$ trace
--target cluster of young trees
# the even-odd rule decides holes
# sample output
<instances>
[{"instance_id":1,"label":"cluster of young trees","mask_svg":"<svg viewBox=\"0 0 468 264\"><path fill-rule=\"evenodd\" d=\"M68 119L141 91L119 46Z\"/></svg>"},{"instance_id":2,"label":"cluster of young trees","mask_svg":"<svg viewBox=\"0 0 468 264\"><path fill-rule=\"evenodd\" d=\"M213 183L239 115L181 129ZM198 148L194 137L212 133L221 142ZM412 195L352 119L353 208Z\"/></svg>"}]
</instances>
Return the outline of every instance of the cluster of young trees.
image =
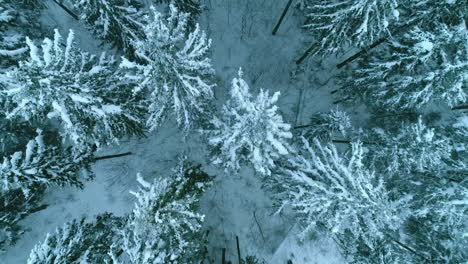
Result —
<instances>
[{"instance_id":1,"label":"cluster of young trees","mask_svg":"<svg viewBox=\"0 0 468 264\"><path fill-rule=\"evenodd\" d=\"M175 169L173 174L163 179L157 178L151 183L144 180L141 175L136 176L141 188L137 191L131 192L137 199L132 213L124 216L117 216L107 213L97 216L93 219L86 219L74 220L57 229L55 233L47 235L46 239L34 247L29 256L28 263L32 264L43 263L136 263L200 263L204 258L204 236L201 229L204 217L199 211L199 204L201 196L211 184L212 177L203 172L199 166L192 166L184 160Z\"/></svg>"},{"instance_id":2,"label":"cluster of young trees","mask_svg":"<svg viewBox=\"0 0 468 264\"><path fill-rule=\"evenodd\" d=\"M435 1L391 0L385 1L362 0L358 1L312 1L308 4L306 28L310 30L316 40L307 53L322 56L333 54L339 55L353 48L361 48L362 50L337 66L341 67L357 58L357 66L343 74L339 95L346 100L361 100L377 108L384 107L392 110L421 108L431 102L442 102L452 107L466 103L466 78L468 51L468 37L466 31L467 2L463 0L447 1Z\"/></svg>"},{"instance_id":3,"label":"cluster of young trees","mask_svg":"<svg viewBox=\"0 0 468 264\"><path fill-rule=\"evenodd\" d=\"M347 133L348 141L342 141L337 144L329 137L302 138L297 156L282 161L279 170L273 175L272 188L277 195L277 205L280 211L287 206L296 211L305 237L311 232L324 232L333 238L346 258L351 263L460 263L467 259L468 244L466 238L462 238L468 227L466 224L468 208L466 201L468 186L466 179L466 136L467 124L465 115L458 120L445 126L431 126L420 118L414 123L406 122L400 127L349 128ZM350 142L350 148L341 151L335 146ZM324 123L327 124L328 118L324 118ZM337 135L331 130L331 135ZM462 138L455 136L463 134ZM334 116L333 112L328 115Z\"/></svg>"},{"instance_id":4,"label":"cluster of young trees","mask_svg":"<svg viewBox=\"0 0 468 264\"><path fill-rule=\"evenodd\" d=\"M0 251L16 242L25 231L20 222L29 215L48 207L41 200L50 185L71 185L82 189L85 180L92 178L91 164L97 160L93 153L104 145L118 142L124 137L141 135L159 126L169 111L174 110L178 123L187 127L197 127L207 101L211 98L213 85L208 81L213 72L209 58L210 41L198 25L189 23L190 14L181 12L172 4L167 7L168 12L145 8L140 1L85 1L71 1L69 9L62 3L56 2L70 14L75 10L81 12L75 17L86 24L92 32L114 45L127 59L120 60L105 54L95 55L79 49L73 30L64 39L57 29L39 44L37 39L44 29L34 16L38 16L42 7L41 1L22 1L0 0L0 181ZM197 203L204 188L197 177L205 175L199 170L186 171L182 170L170 182L149 184L141 180L143 187L136 195L140 202L131 216L119 218L108 214L97 217L95 221L75 220L58 230L56 235L51 235L31 253L30 263L76 262L86 258L96 264L104 261L145 263L148 254L152 254L154 263L185 262L179 259L199 246L197 235L203 218L197 211ZM197 9L201 8L196 1L177 1L175 6ZM161 221L168 223L167 218L176 221L178 226L172 222L167 228L160 227ZM152 239L153 245L146 244L146 239ZM108 242L94 245L93 241Z\"/></svg>"},{"instance_id":5,"label":"cluster of young trees","mask_svg":"<svg viewBox=\"0 0 468 264\"><path fill-rule=\"evenodd\" d=\"M301 142L292 145L298 151L285 159L279 160L270 180L272 190L276 193L278 210L289 207L296 211L305 239L310 232L324 232L334 239L343 254L350 263L464 263L468 258L467 225L468 199L467 164L467 115L462 110L467 99L468 41L466 26L467 2L463 0L447 1L432 1L392 0L386 1L361 0L357 1L302 1L307 17L305 26L316 40L299 62L311 54L316 56L341 55L354 48L362 50L336 66L350 65L339 75L341 88L333 92L343 97L338 102L364 102L372 118L365 127L355 128L346 113L338 110L314 115L309 124L296 127L302 136ZM452 108L444 113L444 119L438 119L431 106L442 103Z\"/></svg>"},{"instance_id":6,"label":"cluster of young trees","mask_svg":"<svg viewBox=\"0 0 468 264\"><path fill-rule=\"evenodd\" d=\"M464 113L456 113L452 119L438 122L422 112L417 119L403 119L407 111L414 111L440 100L452 107L466 102L466 82L468 43L465 20L467 4L465 0L441 1L386 0L332 1L300 1L308 12L306 27L319 40L309 52L321 56L342 53L351 47L367 49L344 74L338 94L349 100L361 99L368 104L371 114L382 108L392 111L393 122L374 121L362 128L354 127L347 113L338 109L314 115L308 125L293 128L284 121L277 105L280 94L261 89L256 96L252 94L241 69L231 83L230 97L217 115L212 112L214 73L210 58L211 41L196 22L196 17L203 8L197 0L172 1L169 5L147 8L138 0L70 0L77 19L103 40L115 46L123 58L89 54L78 47L73 30L65 38L56 30L39 44L36 33L42 31L39 24L24 25L24 17L39 13L41 5L31 0L0 0L0 250L15 242L24 231L20 224L24 218L47 207L41 200L50 185L83 187L85 176L93 177L90 166L95 160L94 151L104 145L114 143L127 136L141 136L148 130L157 130L170 115L185 133L197 129L202 132L211 150L211 161L236 174L243 165L251 166L269 185L277 198L279 211L289 205L296 213L305 239L310 232L323 232L333 238L350 263L461 263L467 259L468 186L466 179L468 121ZM183 162L167 180L155 179L151 184L138 175L140 190L132 193L137 198L134 210L126 216L103 214L91 219L73 220L49 235L32 250L28 263L199 263L204 257L202 228L203 216L199 210L199 200L212 179L198 167L188 166ZM168 1L153 1L158 5Z\"/></svg>"}]
</instances>

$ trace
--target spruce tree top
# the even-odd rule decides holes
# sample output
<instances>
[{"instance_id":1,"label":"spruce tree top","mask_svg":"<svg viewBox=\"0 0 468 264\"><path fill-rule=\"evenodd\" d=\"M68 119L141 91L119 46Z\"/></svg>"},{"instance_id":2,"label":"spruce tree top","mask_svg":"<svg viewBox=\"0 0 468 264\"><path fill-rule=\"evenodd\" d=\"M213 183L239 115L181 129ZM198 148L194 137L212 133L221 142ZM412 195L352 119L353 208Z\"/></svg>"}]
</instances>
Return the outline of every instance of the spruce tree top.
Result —
<instances>
[{"instance_id":1,"label":"spruce tree top","mask_svg":"<svg viewBox=\"0 0 468 264\"><path fill-rule=\"evenodd\" d=\"M112 57L108 57L103 54L99 57L80 51L76 44L73 31L70 32L64 45L61 36L56 29L54 39L45 39L40 49L29 38L25 39L30 50L29 60L20 62L19 66L0 76L0 91L10 103L6 105L6 117L10 119L38 120L45 121L46 119L57 120L63 128L64 139L70 139L79 150L89 144L99 145L117 141L125 135L142 134L145 108L138 96L132 93L132 88L137 84L123 77L118 69L118 64Z\"/></svg>"},{"instance_id":2,"label":"spruce tree top","mask_svg":"<svg viewBox=\"0 0 468 264\"><path fill-rule=\"evenodd\" d=\"M281 93L277 92L270 96L268 91L261 90L256 98L252 98L247 82L243 78L243 73L241 68L238 73L238 77L233 79L230 92L231 98L223 108L221 117L212 119L213 129L207 132L209 136L209 143L213 148L213 162L216 164L221 164L228 169L235 172L239 170L242 163L252 164L255 170L264 175L270 175L272 170L275 166L274 161L278 159L280 156L288 154L292 150L288 141L292 136L290 129L290 125L284 122L282 117L278 112L278 107L276 104Z\"/></svg>"},{"instance_id":3,"label":"spruce tree top","mask_svg":"<svg viewBox=\"0 0 468 264\"><path fill-rule=\"evenodd\" d=\"M146 39L136 43L136 54L142 62L142 66L126 60L120 66L136 70L135 78L141 79L141 88L151 93L150 100L150 115L146 125L152 130L158 128L171 112L175 115L177 124L185 129L195 127L201 116L207 113L207 101L212 98L213 94L212 90L215 85L211 82L214 73L209 56L211 41L197 24L192 32L188 26L188 14L180 12L174 5L170 5L170 13L166 16L151 7L151 15L144 18L150 22L144 28Z\"/></svg>"}]
</instances>

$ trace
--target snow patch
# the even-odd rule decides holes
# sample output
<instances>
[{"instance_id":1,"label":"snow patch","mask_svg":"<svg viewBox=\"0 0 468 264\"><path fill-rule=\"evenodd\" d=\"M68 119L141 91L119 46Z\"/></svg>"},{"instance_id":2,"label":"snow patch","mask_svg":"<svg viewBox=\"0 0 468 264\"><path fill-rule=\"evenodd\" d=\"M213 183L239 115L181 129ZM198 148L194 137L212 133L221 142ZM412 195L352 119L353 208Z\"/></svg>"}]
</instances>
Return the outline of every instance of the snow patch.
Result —
<instances>
[{"instance_id":1,"label":"snow patch","mask_svg":"<svg viewBox=\"0 0 468 264\"><path fill-rule=\"evenodd\" d=\"M122 112L122 110L120 106L112 105L104 105L103 104L102 109L105 113L112 114L117 114Z\"/></svg>"},{"instance_id":2,"label":"snow patch","mask_svg":"<svg viewBox=\"0 0 468 264\"><path fill-rule=\"evenodd\" d=\"M458 118L456 123L452 125L454 126L452 127L458 128L463 127L468 128L468 116L464 115L465 116L462 116Z\"/></svg>"},{"instance_id":3,"label":"snow patch","mask_svg":"<svg viewBox=\"0 0 468 264\"><path fill-rule=\"evenodd\" d=\"M434 45L432 42L425 40L427 41L422 41L416 44L416 48L423 50L430 51L433 49Z\"/></svg>"}]
</instances>

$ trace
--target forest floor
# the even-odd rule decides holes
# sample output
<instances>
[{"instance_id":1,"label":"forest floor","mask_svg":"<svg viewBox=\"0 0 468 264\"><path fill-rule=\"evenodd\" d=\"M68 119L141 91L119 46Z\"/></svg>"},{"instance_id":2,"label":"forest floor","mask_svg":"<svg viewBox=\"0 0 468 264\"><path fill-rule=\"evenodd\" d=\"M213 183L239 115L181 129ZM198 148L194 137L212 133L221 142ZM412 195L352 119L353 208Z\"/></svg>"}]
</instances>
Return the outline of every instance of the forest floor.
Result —
<instances>
[{"instance_id":1,"label":"forest floor","mask_svg":"<svg viewBox=\"0 0 468 264\"><path fill-rule=\"evenodd\" d=\"M227 249L227 258L236 263L237 256L235 236L239 236L243 256L251 254L265 259L267 264L285 264L288 258L296 264L307 263L344 263L339 253L331 241L323 236L305 243L298 241L294 218L289 213L274 214L271 196L262 187L262 179L249 168L245 168L237 175L229 175L210 164L205 141L195 131L185 140L173 122L169 121L163 127L144 138L134 138L123 140L120 144L104 148L97 155L113 154L131 151L133 155L97 162L93 167L96 178L86 184L83 190L72 188L54 188L49 191L45 200L50 206L26 219L24 224L30 228L18 243L0 257L0 263L12 264L25 263L34 244L44 239L48 232L52 232L64 223L78 217L90 217L108 211L120 216L131 211L134 200L128 191L137 189L136 173L140 172L148 181L158 177L169 177L179 158L184 155L190 160L200 163L210 175L216 176L214 185L203 198L202 209L206 216L205 228L209 230L208 247L212 263L219 263L223 246ZM262 88L282 93L278 104L285 121L293 125L306 124L312 113L329 110L335 107L330 92L334 87L333 75L338 73L333 63L337 60L324 61L312 57L299 69L294 61L311 41L301 29L301 17L294 15L294 9L290 10L275 37L270 34L287 1L252 0L203 0L207 9L200 18L200 23L213 41L212 57L217 79L217 86L215 90L216 107L220 107L227 99L230 83L241 66L254 95ZM83 49L97 54L108 47L103 47L79 24L50 0L40 20L51 28L57 27L64 36L69 29L74 29Z\"/></svg>"}]
</instances>

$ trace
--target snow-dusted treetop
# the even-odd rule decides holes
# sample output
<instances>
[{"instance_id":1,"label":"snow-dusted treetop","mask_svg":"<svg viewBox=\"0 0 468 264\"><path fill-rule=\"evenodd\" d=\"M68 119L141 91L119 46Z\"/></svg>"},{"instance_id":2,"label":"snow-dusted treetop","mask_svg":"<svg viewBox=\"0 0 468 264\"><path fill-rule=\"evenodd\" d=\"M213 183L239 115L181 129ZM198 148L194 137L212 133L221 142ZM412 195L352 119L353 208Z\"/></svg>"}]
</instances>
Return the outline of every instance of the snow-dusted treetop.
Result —
<instances>
[{"instance_id":1,"label":"snow-dusted treetop","mask_svg":"<svg viewBox=\"0 0 468 264\"><path fill-rule=\"evenodd\" d=\"M200 1L201 0L155 0L155 2L163 3L164 2L171 4L174 4L177 9L184 13L188 13L191 17L195 17L199 15L202 11L202 7Z\"/></svg>"},{"instance_id":2,"label":"snow-dusted treetop","mask_svg":"<svg viewBox=\"0 0 468 264\"><path fill-rule=\"evenodd\" d=\"M80 13L80 19L86 23L90 29L94 32L96 36L112 43L118 48L123 50L126 55L132 57L134 56L134 45L136 41L144 37L142 28L144 24L142 18L145 14L141 2L134 0L69 0L72 4Z\"/></svg>"},{"instance_id":3,"label":"snow-dusted treetop","mask_svg":"<svg viewBox=\"0 0 468 264\"><path fill-rule=\"evenodd\" d=\"M27 37L27 44L30 50L29 60L20 62L19 66L10 70L0 76L0 91L9 102L7 109L2 109L7 112L6 117L10 119L39 120L44 121L48 119L57 120L62 126L64 136L72 140L77 148L81 148L88 144L99 144L114 142L123 136L142 133L145 109L141 104L138 95L132 95L132 90L137 84L128 79L122 77L116 62L103 54L99 57L85 53L79 50L75 43L73 30L70 32L64 46L60 33L55 29L54 41L46 38L40 48Z\"/></svg>"},{"instance_id":4,"label":"snow-dusted treetop","mask_svg":"<svg viewBox=\"0 0 468 264\"><path fill-rule=\"evenodd\" d=\"M39 185L35 187L34 191L30 192L26 195L21 189L14 189L4 190L0 188L0 253L4 252L8 245L13 245L21 236L27 230L27 226L22 226L22 220L29 215L39 211L47 207L47 204L40 204L43 197L45 188Z\"/></svg>"},{"instance_id":5,"label":"snow-dusted treetop","mask_svg":"<svg viewBox=\"0 0 468 264\"><path fill-rule=\"evenodd\" d=\"M389 32L389 26L399 19L398 0L347 0L343 1L327 0L323 1L310 1L307 3L308 19L306 22L305 27L310 30L318 42L312 53L324 55L342 53L347 46L356 47L360 47L369 45L374 41L388 34Z\"/></svg>"},{"instance_id":6,"label":"snow-dusted treetop","mask_svg":"<svg viewBox=\"0 0 468 264\"><path fill-rule=\"evenodd\" d=\"M155 264L200 263L201 246L204 240L201 231L201 226L204 216L199 213L199 202L202 194L211 183L211 178L198 167L186 167L187 163L181 162L185 164L178 167L173 176L162 180L158 178L152 183L145 181L139 174L137 178L141 186L138 192L131 192L137 199L133 212L127 216L118 217L111 214L98 215L95 219L88 221L84 219L72 221L57 229L55 233L47 235L46 239L35 246L31 252L28 263L32 264L73 263L124 263L135 264L148 263Z\"/></svg>"},{"instance_id":7,"label":"snow-dusted treetop","mask_svg":"<svg viewBox=\"0 0 468 264\"><path fill-rule=\"evenodd\" d=\"M347 113L338 109L335 109L328 112L314 114L311 119L310 122L305 129L303 133L304 137L308 139L318 138L321 140L331 141L334 137L344 137L349 133L352 128L351 124L350 119Z\"/></svg>"},{"instance_id":8,"label":"snow-dusted treetop","mask_svg":"<svg viewBox=\"0 0 468 264\"><path fill-rule=\"evenodd\" d=\"M206 33L201 30L198 23L191 33L188 28L188 14L180 12L171 4L169 16L165 16L152 7L150 16L144 17L148 22L144 29L146 40L136 42L136 54L145 64L141 65L124 60L121 66L136 70L135 79L141 79L141 89L147 90L151 93L150 100L150 116L146 124L152 130L157 128L172 111L175 115L178 124L186 129L195 126L194 122L206 111L207 101L213 97L212 87L216 86L210 82L214 73L209 56L211 40L207 39Z\"/></svg>"},{"instance_id":9,"label":"snow-dusted treetop","mask_svg":"<svg viewBox=\"0 0 468 264\"><path fill-rule=\"evenodd\" d=\"M444 165L450 158L453 147L448 138L435 129L431 128L424 124L420 117L417 123L403 126L395 134L387 133L380 129L374 129L372 141L379 144L370 147L372 163L380 169L390 174L397 174L401 177L402 172L407 175L418 172L429 172L437 174L437 171L447 169ZM403 178L407 179L410 177L406 176Z\"/></svg>"},{"instance_id":10,"label":"snow-dusted treetop","mask_svg":"<svg viewBox=\"0 0 468 264\"><path fill-rule=\"evenodd\" d=\"M278 112L278 108L275 104L278 100L281 93L277 92L270 96L268 91L261 90L257 97L253 99L249 90L249 86L243 78L242 70L239 70L238 77L232 80L230 93L231 97L227 103L223 108L220 119L215 117L211 122L214 128L207 132L209 139L209 144L214 148L213 157L214 164L221 164L230 170L236 171L239 170L242 163L252 164L256 171L267 176L271 174L271 169L275 167L274 161L283 155L290 153L291 149L288 141L293 135L289 131L291 126L283 122L282 116Z\"/></svg>"},{"instance_id":11,"label":"snow-dusted treetop","mask_svg":"<svg viewBox=\"0 0 468 264\"><path fill-rule=\"evenodd\" d=\"M147 182L138 174L138 180L141 185L139 192L131 192L137 199L128 227L123 231L120 246L125 254L120 259L129 259L131 263L198 263L202 240L201 227L205 216L198 212L200 199L206 188L210 186L211 177L196 167L188 168L182 164L175 171L174 178L165 180L157 179L152 183Z\"/></svg>"},{"instance_id":12,"label":"snow-dusted treetop","mask_svg":"<svg viewBox=\"0 0 468 264\"><path fill-rule=\"evenodd\" d=\"M46 146L43 141L42 135L39 130L39 135L27 144L25 152L16 152L9 158L3 157L0 167L0 187L5 190L14 189L21 189L27 194L33 186L40 184L45 186L55 184L62 186L67 185L75 185L82 188L82 183L79 178L81 169L87 169L90 171L90 164L93 160L93 152L90 150L85 152L73 153L69 150L61 150L56 147Z\"/></svg>"},{"instance_id":13,"label":"snow-dusted treetop","mask_svg":"<svg viewBox=\"0 0 468 264\"><path fill-rule=\"evenodd\" d=\"M105 213L88 222L84 217L79 220L75 219L56 229L54 233L48 233L45 239L34 246L30 253L27 264L46 264L61 263L65 264L94 263L108 263L117 264L121 262L111 262L111 258L109 255L109 249L113 242L117 239L116 230L121 229L125 222L125 218L121 217L116 217L109 213Z\"/></svg>"},{"instance_id":14,"label":"snow-dusted treetop","mask_svg":"<svg viewBox=\"0 0 468 264\"><path fill-rule=\"evenodd\" d=\"M312 147L307 140L302 139L302 147L300 154L289 160L288 164L275 176L278 186L280 197L280 208L286 205L291 206L297 213L302 224L304 235L318 228L323 228L337 238L344 239L357 247L360 242L373 251L376 241L386 239L386 234L398 230L405 218L404 211L408 199L393 200L386 188L386 184L381 176L371 171L363 164L364 150L361 143L352 143L349 155L341 155L333 145L323 146L316 139Z\"/></svg>"},{"instance_id":15,"label":"snow-dusted treetop","mask_svg":"<svg viewBox=\"0 0 468 264\"><path fill-rule=\"evenodd\" d=\"M429 31L416 27L400 37L392 39L384 49L374 55L362 60L361 65L353 71L352 75L344 81L341 91L345 96L350 95L354 97L363 96L372 104L378 107L385 107L397 110L403 108L419 108L432 101L438 100L446 102L450 107L466 102L467 98L468 46L468 35L464 26L455 26L451 27L440 25L436 29Z\"/></svg>"}]
</instances>

